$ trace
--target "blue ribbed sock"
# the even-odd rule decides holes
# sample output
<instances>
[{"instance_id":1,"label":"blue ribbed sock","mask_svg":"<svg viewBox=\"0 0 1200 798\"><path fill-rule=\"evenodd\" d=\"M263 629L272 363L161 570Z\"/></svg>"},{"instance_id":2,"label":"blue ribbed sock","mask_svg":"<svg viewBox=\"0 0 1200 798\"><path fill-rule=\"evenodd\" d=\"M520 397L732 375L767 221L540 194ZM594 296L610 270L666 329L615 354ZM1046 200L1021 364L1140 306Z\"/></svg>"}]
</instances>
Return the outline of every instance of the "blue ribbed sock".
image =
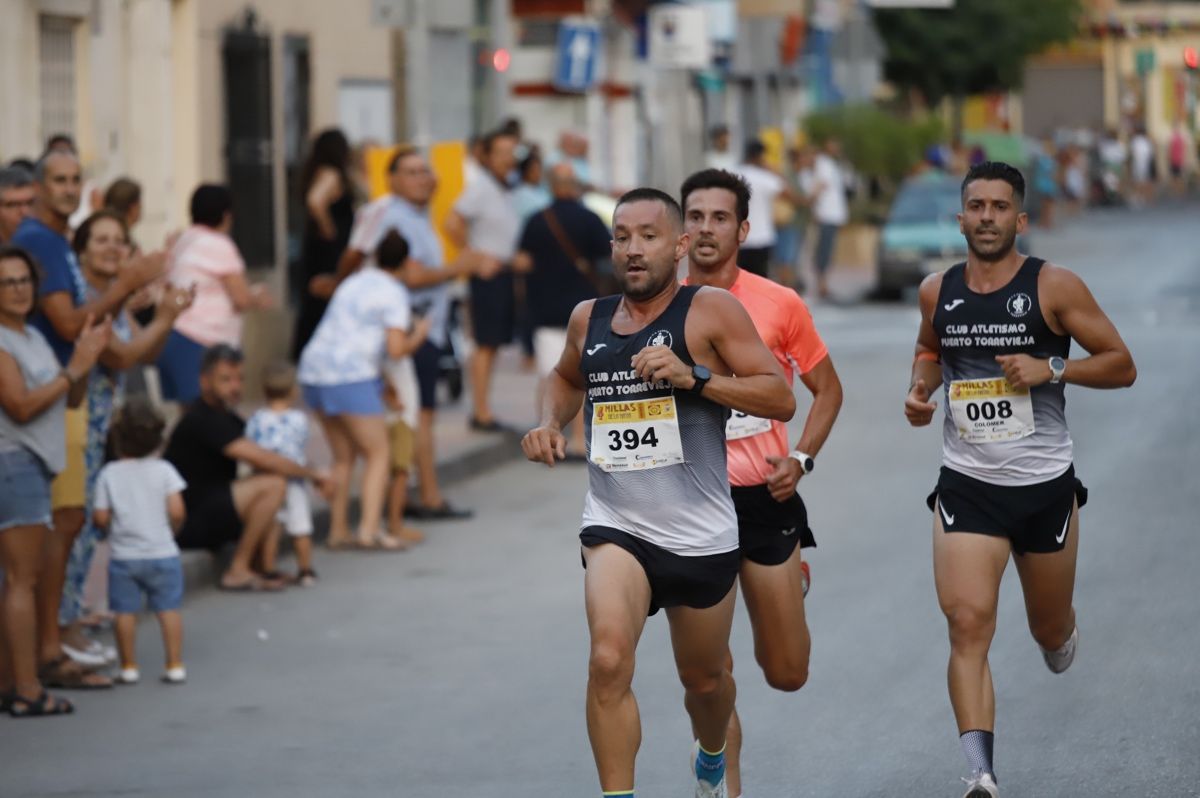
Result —
<instances>
[{"instance_id":1,"label":"blue ribbed sock","mask_svg":"<svg viewBox=\"0 0 1200 798\"><path fill-rule=\"evenodd\" d=\"M602 793L603 798L634 798L635 794L634 790L629 790L627 791L606 791Z\"/></svg>"},{"instance_id":2,"label":"blue ribbed sock","mask_svg":"<svg viewBox=\"0 0 1200 798\"><path fill-rule=\"evenodd\" d=\"M696 775L698 779L703 779L715 786L721 782L725 772L724 745L719 753L710 753L699 747L696 763Z\"/></svg>"}]
</instances>

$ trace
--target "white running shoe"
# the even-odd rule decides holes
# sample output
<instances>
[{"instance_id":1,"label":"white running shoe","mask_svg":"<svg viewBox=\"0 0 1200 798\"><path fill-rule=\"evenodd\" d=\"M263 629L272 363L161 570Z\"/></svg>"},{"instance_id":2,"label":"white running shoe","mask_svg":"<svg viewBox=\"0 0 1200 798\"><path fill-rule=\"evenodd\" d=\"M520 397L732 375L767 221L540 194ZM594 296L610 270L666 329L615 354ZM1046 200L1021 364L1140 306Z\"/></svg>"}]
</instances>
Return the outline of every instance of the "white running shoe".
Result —
<instances>
[{"instance_id":1,"label":"white running shoe","mask_svg":"<svg viewBox=\"0 0 1200 798\"><path fill-rule=\"evenodd\" d=\"M696 783L694 798L728 798L726 780L723 773L721 780L716 786L707 781L696 776L696 767L700 752L700 745L698 739L693 745L689 764L691 777L695 779Z\"/></svg>"},{"instance_id":2,"label":"white running shoe","mask_svg":"<svg viewBox=\"0 0 1200 798\"><path fill-rule=\"evenodd\" d=\"M1054 651L1048 651L1042 648L1042 655L1047 666L1054 674L1061 674L1071 666L1076 654L1078 641L1078 629L1076 625L1067 641L1058 649Z\"/></svg>"},{"instance_id":3,"label":"white running shoe","mask_svg":"<svg viewBox=\"0 0 1200 798\"><path fill-rule=\"evenodd\" d=\"M137 684L140 680L140 671L136 668L122 668L114 679L115 683L128 685Z\"/></svg>"},{"instance_id":4,"label":"white running shoe","mask_svg":"<svg viewBox=\"0 0 1200 798\"><path fill-rule=\"evenodd\" d=\"M992 774L976 770L971 779L962 779L968 786L963 798L998 798L999 794L997 785Z\"/></svg>"},{"instance_id":5,"label":"white running shoe","mask_svg":"<svg viewBox=\"0 0 1200 798\"><path fill-rule=\"evenodd\" d=\"M186 669L182 666L178 666L166 670L162 678L163 682L169 684L182 684L186 682Z\"/></svg>"}]
</instances>

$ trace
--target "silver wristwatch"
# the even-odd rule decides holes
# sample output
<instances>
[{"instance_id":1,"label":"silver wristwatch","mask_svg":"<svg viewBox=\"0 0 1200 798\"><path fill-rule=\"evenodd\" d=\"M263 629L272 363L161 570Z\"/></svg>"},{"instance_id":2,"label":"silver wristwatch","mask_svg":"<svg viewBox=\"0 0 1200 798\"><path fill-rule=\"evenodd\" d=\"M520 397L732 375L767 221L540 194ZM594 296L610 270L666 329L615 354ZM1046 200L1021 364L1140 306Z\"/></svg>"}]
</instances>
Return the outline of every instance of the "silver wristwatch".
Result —
<instances>
[{"instance_id":1,"label":"silver wristwatch","mask_svg":"<svg viewBox=\"0 0 1200 798\"><path fill-rule=\"evenodd\" d=\"M1048 364L1051 371L1051 375L1050 383L1057 384L1061 382L1066 368L1066 361L1062 357L1054 356L1049 358Z\"/></svg>"},{"instance_id":2,"label":"silver wristwatch","mask_svg":"<svg viewBox=\"0 0 1200 798\"><path fill-rule=\"evenodd\" d=\"M807 475L811 473L815 466L815 460L810 455L793 449L788 455L790 458L796 460L801 466L803 474Z\"/></svg>"}]
</instances>

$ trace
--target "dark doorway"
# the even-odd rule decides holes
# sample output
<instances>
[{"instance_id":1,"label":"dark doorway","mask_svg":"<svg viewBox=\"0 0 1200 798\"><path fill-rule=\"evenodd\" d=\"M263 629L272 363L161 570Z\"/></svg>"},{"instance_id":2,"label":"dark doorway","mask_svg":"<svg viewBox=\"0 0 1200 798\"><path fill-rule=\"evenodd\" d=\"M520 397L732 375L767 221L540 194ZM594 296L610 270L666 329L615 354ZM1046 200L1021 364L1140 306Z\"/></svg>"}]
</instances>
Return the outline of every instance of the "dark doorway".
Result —
<instances>
[{"instance_id":1,"label":"dark doorway","mask_svg":"<svg viewBox=\"0 0 1200 798\"><path fill-rule=\"evenodd\" d=\"M249 267L273 267L275 263L274 212L272 167L273 156L271 110L270 37L257 30L253 13L248 11L242 27L225 29L222 46L226 131L226 160L229 186L234 196L234 222L233 237Z\"/></svg>"}]
</instances>

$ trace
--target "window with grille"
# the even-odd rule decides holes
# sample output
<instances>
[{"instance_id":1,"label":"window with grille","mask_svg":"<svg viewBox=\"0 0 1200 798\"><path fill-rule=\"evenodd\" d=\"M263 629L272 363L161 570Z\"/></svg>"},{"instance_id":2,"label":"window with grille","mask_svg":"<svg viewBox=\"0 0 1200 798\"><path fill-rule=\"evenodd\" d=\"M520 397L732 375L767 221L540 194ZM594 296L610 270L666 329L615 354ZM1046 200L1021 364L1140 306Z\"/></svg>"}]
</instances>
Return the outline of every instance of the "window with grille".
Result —
<instances>
[{"instance_id":1,"label":"window with grille","mask_svg":"<svg viewBox=\"0 0 1200 798\"><path fill-rule=\"evenodd\" d=\"M43 15L39 19L40 63L41 137L43 141L54 133L67 133L74 136L76 125L75 21L68 18Z\"/></svg>"}]
</instances>

